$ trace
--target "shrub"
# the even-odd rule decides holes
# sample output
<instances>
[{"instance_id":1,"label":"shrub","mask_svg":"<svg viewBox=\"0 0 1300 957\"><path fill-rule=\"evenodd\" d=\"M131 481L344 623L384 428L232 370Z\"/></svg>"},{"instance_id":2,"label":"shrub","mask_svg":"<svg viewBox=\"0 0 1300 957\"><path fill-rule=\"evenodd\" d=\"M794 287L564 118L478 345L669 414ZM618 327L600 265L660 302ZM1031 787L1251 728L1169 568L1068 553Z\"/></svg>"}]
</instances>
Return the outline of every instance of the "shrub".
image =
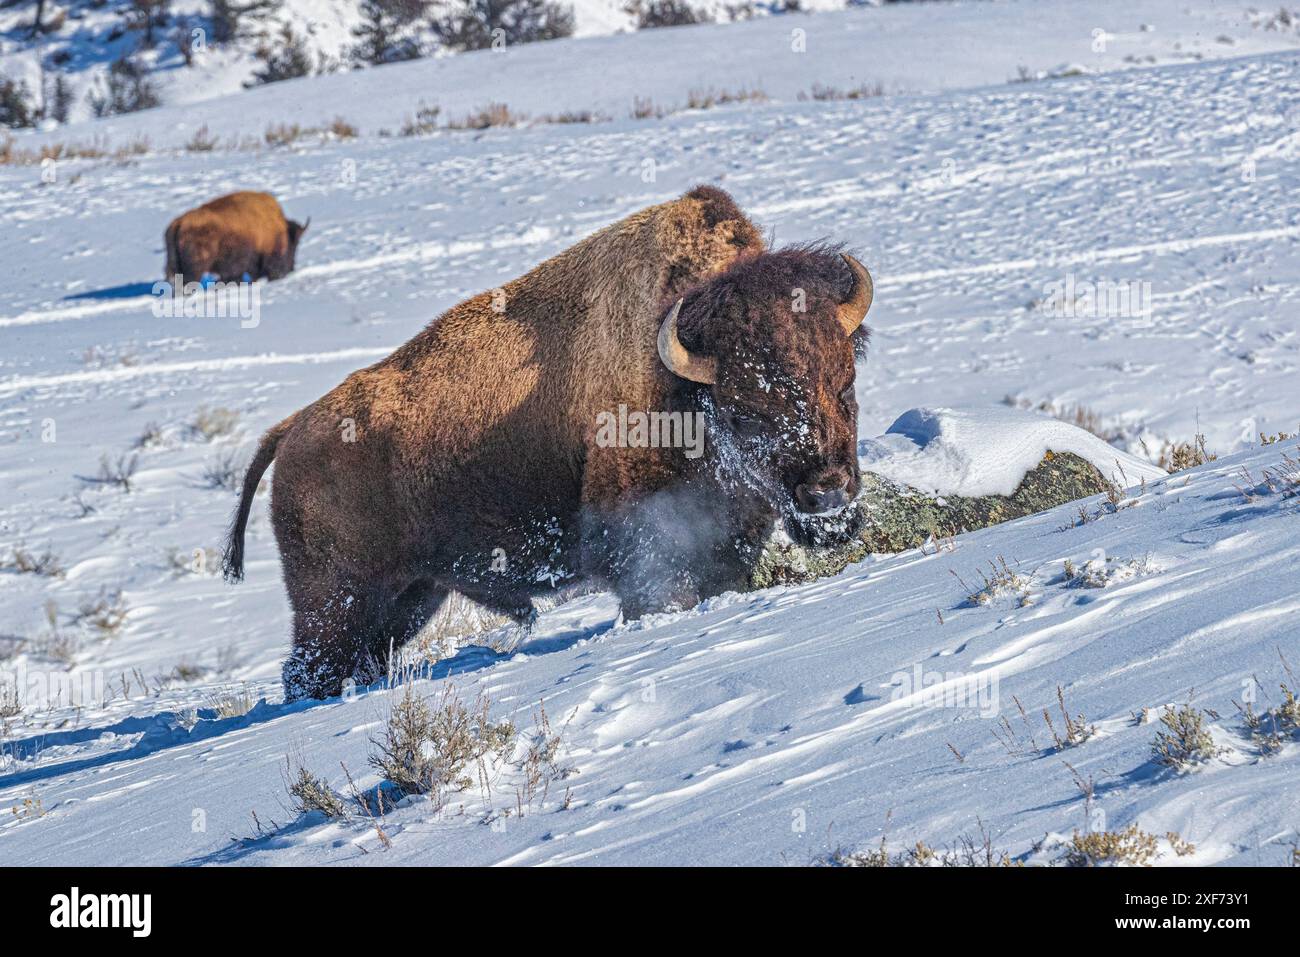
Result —
<instances>
[{"instance_id":1,"label":"shrub","mask_svg":"<svg viewBox=\"0 0 1300 957\"><path fill-rule=\"evenodd\" d=\"M351 31L359 42L352 50L353 60L376 65L419 58L423 52L417 37L411 34L411 27L422 19L427 9L427 0L363 0L360 6L362 22Z\"/></svg>"},{"instance_id":2,"label":"shrub","mask_svg":"<svg viewBox=\"0 0 1300 957\"><path fill-rule=\"evenodd\" d=\"M90 104L96 118L135 112L159 106L161 102L146 69L127 55L111 63L107 76L106 88L102 93L92 92L89 97Z\"/></svg>"},{"instance_id":3,"label":"shrub","mask_svg":"<svg viewBox=\"0 0 1300 957\"><path fill-rule=\"evenodd\" d=\"M252 0L248 3L240 5L229 0L211 0L210 16L213 33L212 39L214 43L222 44L231 42L241 35L246 18L255 17L271 11L276 5L277 0Z\"/></svg>"},{"instance_id":4,"label":"shrub","mask_svg":"<svg viewBox=\"0 0 1300 957\"><path fill-rule=\"evenodd\" d=\"M1158 764L1180 771L1212 759L1226 750L1215 746L1213 738L1203 726L1203 714L1189 704L1176 710L1171 706L1166 706L1160 718L1163 729L1159 731L1151 747L1153 758Z\"/></svg>"},{"instance_id":5,"label":"shrub","mask_svg":"<svg viewBox=\"0 0 1300 957\"><path fill-rule=\"evenodd\" d=\"M238 451L229 448L204 464L203 477L209 488L239 491L243 470Z\"/></svg>"},{"instance_id":6,"label":"shrub","mask_svg":"<svg viewBox=\"0 0 1300 957\"><path fill-rule=\"evenodd\" d=\"M58 73L55 77L47 97L48 111L50 117L61 124L66 124L69 119L72 105L75 99L75 95L70 82L63 73Z\"/></svg>"},{"instance_id":7,"label":"shrub","mask_svg":"<svg viewBox=\"0 0 1300 957\"><path fill-rule=\"evenodd\" d=\"M475 50L568 37L574 33L573 9L548 0L455 0L448 15L434 19L431 24L432 30L446 48L459 51Z\"/></svg>"},{"instance_id":8,"label":"shrub","mask_svg":"<svg viewBox=\"0 0 1300 957\"><path fill-rule=\"evenodd\" d=\"M286 787L294 803L294 810L299 814L319 812L329 819L345 818L347 814L346 808L340 797L321 779L304 766L300 756L286 756L283 772Z\"/></svg>"},{"instance_id":9,"label":"shrub","mask_svg":"<svg viewBox=\"0 0 1300 957\"><path fill-rule=\"evenodd\" d=\"M263 41L254 54L263 66L254 71L252 80L244 84L247 88L310 75L312 71L312 60L304 40L295 33L289 23L284 23L277 39Z\"/></svg>"},{"instance_id":10,"label":"shrub","mask_svg":"<svg viewBox=\"0 0 1300 957\"><path fill-rule=\"evenodd\" d=\"M1158 837L1143 831L1135 823L1121 831L1104 831L1085 834L1074 833L1060 861L1068 867L1120 866L1150 866L1159 854ZM1176 855L1180 857L1193 853L1195 846L1183 840L1177 832L1168 832L1164 837Z\"/></svg>"},{"instance_id":11,"label":"shrub","mask_svg":"<svg viewBox=\"0 0 1300 957\"><path fill-rule=\"evenodd\" d=\"M129 16L133 28L144 31L143 43L144 47L153 47L155 38L155 28L166 21L167 10L170 0L131 0Z\"/></svg>"},{"instance_id":12,"label":"shrub","mask_svg":"<svg viewBox=\"0 0 1300 957\"><path fill-rule=\"evenodd\" d=\"M113 485L129 493L132 489L132 479L138 468L139 453L123 453L113 462L105 452L101 457L98 475L94 477L82 480L98 484Z\"/></svg>"},{"instance_id":13,"label":"shrub","mask_svg":"<svg viewBox=\"0 0 1300 957\"><path fill-rule=\"evenodd\" d=\"M1281 683L1282 703L1257 714L1249 702L1241 709L1253 743L1264 756L1274 754L1280 750L1286 738L1300 737L1300 701L1286 683Z\"/></svg>"},{"instance_id":14,"label":"shrub","mask_svg":"<svg viewBox=\"0 0 1300 957\"><path fill-rule=\"evenodd\" d=\"M38 118L38 113L31 100L31 95L26 83L10 79L0 75L0 126L12 128L32 127Z\"/></svg>"},{"instance_id":15,"label":"shrub","mask_svg":"<svg viewBox=\"0 0 1300 957\"><path fill-rule=\"evenodd\" d=\"M624 8L628 14L637 18L637 29L650 29L712 22L712 17L704 11L696 11L684 0L635 0Z\"/></svg>"},{"instance_id":16,"label":"shrub","mask_svg":"<svg viewBox=\"0 0 1300 957\"><path fill-rule=\"evenodd\" d=\"M480 693L472 708L466 708L450 683L444 686L439 697L432 702L416 692L413 682L405 685L402 696L393 706L386 721L382 738L373 740L376 750L371 757L371 765L404 794L426 794L441 807L445 789L464 790L474 783L466 773L471 766L475 768L482 783L486 783L487 761L507 758L514 747L516 729L510 721L494 723L490 720L488 699Z\"/></svg>"}]
</instances>

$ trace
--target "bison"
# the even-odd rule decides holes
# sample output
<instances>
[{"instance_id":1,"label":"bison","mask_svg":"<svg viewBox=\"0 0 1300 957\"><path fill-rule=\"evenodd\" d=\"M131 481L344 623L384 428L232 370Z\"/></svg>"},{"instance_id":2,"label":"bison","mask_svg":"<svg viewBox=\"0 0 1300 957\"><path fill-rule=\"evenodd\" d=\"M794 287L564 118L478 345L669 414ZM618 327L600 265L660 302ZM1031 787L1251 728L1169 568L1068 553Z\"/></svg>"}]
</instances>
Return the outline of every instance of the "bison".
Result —
<instances>
[{"instance_id":1,"label":"bison","mask_svg":"<svg viewBox=\"0 0 1300 957\"><path fill-rule=\"evenodd\" d=\"M348 377L339 387L267 431L248 469L223 561L229 581L243 577L243 533L262 474L275 461L271 513L293 615L293 649L282 670L287 699L336 695L349 677L371 677L391 651L415 635L452 589L528 627L534 597L576 577L591 577L615 587L629 619L656 608L680 607L734 583L777 515L820 513L848 502L858 491L852 333L870 302L870 278L857 262L821 248L767 254L759 232L724 192L705 186L607 227L512 282L453 307L387 358ZM612 440L601 422L619 410L701 419L710 439L702 456L670 444Z\"/></svg>"},{"instance_id":2,"label":"bison","mask_svg":"<svg viewBox=\"0 0 1300 957\"><path fill-rule=\"evenodd\" d=\"M286 219L278 202L268 193L241 191L221 197L185 213L173 220L165 231L166 279L182 288L186 282L201 282L210 276L224 282L254 281L260 278L279 279L289 274L294 268L297 247L310 222L302 223Z\"/></svg>"}]
</instances>

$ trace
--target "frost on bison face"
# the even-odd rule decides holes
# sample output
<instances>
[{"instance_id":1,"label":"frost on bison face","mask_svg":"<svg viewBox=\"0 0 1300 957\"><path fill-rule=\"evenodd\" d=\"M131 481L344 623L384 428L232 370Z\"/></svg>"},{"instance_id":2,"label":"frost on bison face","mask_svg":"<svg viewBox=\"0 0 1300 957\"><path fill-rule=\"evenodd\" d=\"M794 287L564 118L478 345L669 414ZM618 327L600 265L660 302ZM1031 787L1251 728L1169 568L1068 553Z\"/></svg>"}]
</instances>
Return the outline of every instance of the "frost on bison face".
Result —
<instances>
[{"instance_id":1,"label":"frost on bison face","mask_svg":"<svg viewBox=\"0 0 1300 957\"><path fill-rule=\"evenodd\" d=\"M598 557L586 560L591 573L607 575L622 600L625 618L660 609L689 607L704 597L743 586L775 522L780 520L798 541L818 541L834 533L837 518L860 491L856 452L855 348L868 334L862 323L873 295L870 275L855 259L821 247L788 249L743 260L722 275L697 287L667 312L659 337L659 356L673 376L665 406L686 418L698 413L704 424L705 452L696 461L680 455L671 460L675 481L648 495L588 519L586 541L598 544Z\"/></svg>"}]
</instances>

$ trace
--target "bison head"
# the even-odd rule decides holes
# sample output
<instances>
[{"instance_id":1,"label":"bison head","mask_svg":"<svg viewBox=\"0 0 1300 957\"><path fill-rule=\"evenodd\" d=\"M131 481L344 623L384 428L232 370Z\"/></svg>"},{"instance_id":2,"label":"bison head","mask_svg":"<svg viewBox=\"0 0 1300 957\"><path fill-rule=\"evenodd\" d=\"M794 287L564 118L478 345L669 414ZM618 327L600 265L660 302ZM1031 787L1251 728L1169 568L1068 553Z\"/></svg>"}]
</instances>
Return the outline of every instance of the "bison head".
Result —
<instances>
[{"instance_id":1,"label":"bison head","mask_svg":"<svg viewBox=\"0 0 1300 957\"><path fill-rule=\"evenodd\" d=\"M825 247L805 247L764 254L740 262L716 278L696 287L668 311L659 332L658 350L661 361L680 381L679 388L695 390L694 400L704 407L714 462L729 484L738 482L765 495L796 527L810 516L837 511L857 497L860 485L856 454L855 346L868 335L862 324L872 297L872 281L866 269L853 257Z\"/></svg>"}]
</instances>

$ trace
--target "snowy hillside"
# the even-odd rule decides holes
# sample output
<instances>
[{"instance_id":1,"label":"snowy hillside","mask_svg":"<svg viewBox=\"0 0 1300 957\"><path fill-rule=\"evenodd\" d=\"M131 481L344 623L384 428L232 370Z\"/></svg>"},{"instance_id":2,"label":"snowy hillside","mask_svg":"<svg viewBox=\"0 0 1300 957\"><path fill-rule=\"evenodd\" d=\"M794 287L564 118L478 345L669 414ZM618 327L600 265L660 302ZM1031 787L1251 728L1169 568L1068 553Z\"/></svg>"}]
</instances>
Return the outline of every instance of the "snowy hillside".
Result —
<instances>
[{"instance_id":1,"label":"snowy hillside","mask_svg":"<svg viewBox=\"0 0 1300 957\"><path fill-rule=\"evenodd\" d=\"M70 0L62 29L31 39L32 5L0 8L0 73L39 90L61 72L73 88L72 123L90 118L90 96L102 92L110 63L128 53L147 67L167 117L127 115L93 128L119 144L152 127L155 145L181 145L201 123L191 105L227 96L225 109L203 111L202 118L223 139L259 136L269 123L326 124L351 101L346 120L363 130L394 129L422 103L441 106L446 118L495 101L532 115L587 111L622 119L640 97L668 109L686 102L692 92L758 90L775 99L792 100L814 87L911 92L1002 83L1025 76L1107 71L1293 49L1300 45L1300 17L1260 10L1247 0L1134 0L1120 5L1104 0L973 0L863 7L834 0L801 0L802 14L771 14L782 2L754 4L753 18L731 23L722 3L691 4L714 12L716 23L626 34L634 25L620 0L576 0L574 39L511 46L505 50L432 57L353 73L354 30L360 21L357 0L286 0L269 11L247 18L238 36L224 43L214 39L208 0L174 0L151 48L142 45L141 30L123 30L125 3ZM256 49L278 39L286 23L303 44L313 71L334 75L282 82L241 94L259 68ZM204 45L185 66L178 39L195 28L204 31ZM621 68L642 58L654 69ZM68 130L44 140L65 140L77 130Z\"/></svg>"},{"instance_id":2,"label":"snowy hillside","mask_svg":"<svg viewBox=\"0 0 1300 957\"><path fill-rule=\"evenodd\" d=\"M1255 713L1281 705L1285 647L1296 661L1297 466L1272 446L1151 486L1119 510L1078 526L1071 507L960 538L942 550L880 559L813 585L716 599L687 614L612 628L614 604L603 596L576 600L545 616L539 633L519 654L503 662L474 647L435 667L437 682L417 681L417 694L488 695L494 720L514 719L523 736L509 762L488 765L489 786L450 795L441 809L424 797L404 798L377 823L355 806L344 821L294 815L282 779L286 756L344 795L379 783L365 763L400 688L314 704L259 704L242 717L220 718L215 700L174 688L150 700L116 701L91 719L64 711L48 730L15 735L0 788L5 805L39 800L41 810L0 825L0 858L9 863L440 863L807 864L841 851L900 850L922 840L939 850L986 829L996 853L1038 864L1058 859L1075 831L1139 828L1156 836L1174 832L1196 849L1183 857L1162 842L1159 863L1283 865L1289 858L1300 811L1300 744L1291 733L1276 754L1254 737L1232 702L1256 698ZM1219 755L1181 772L1151 758L1165 705L1184 706L1199 708ZM1016 578L984 604L967 599L983 571L1005 559ZM527 750L537 734L559 740L530 787ZM259 683L249 693L275 701L275 684Z\"/></svg>"},{"instance_id":3,"label":"snowy hillside","mask_svg":"<svg viewBox=\"0 0 1300 957\"><path fill-rule=\"evenodd\" d=\"M1031 47L1033 70L1075 61L1067 31L1037 23L1038 47L965 44L977 22L997 24L1013 4L955 5L938 59L930 32L872 34L920 10L854 10L800 18L829 51L750 77L736 70L789 31L778 20L565 41L295 81L17 139L151 143L138 153L0 166L0 604L0 677L23 688L20 710L0 718L0 863L812 863L834 852L953 844L987 826L993 846L1022 861L1053 862L1075 829L1138 827L1160 838L1160 863L1283 864L1300 834L1299 740L1242 715L1281 711L1298 666L1296 438L1261 447L1259 437L1300 427L1300 199L1296 198L1300 56L1280 32L1247 27L1268 53L1241 43L1204 58L1127 70L1121 53L1090 74L1005 83ZM354 807L342 823L291 813L281 770L290 756L340 792L378 796L368 759L400 687L322 703L281 705L278 679L290 624L263 496L250 524L248 581L231 588L214 573L239 473L261 431L396 346L465 295L496 286L609 222L706 181L723 186L780 244L828 237L848 243L876 276L871 354L858 368L860 454L868 468L888 451L901 479L943 490L984 490L993 465L1032 459L1064 433L1056 425L1001 446L953 415L948 433L913 415L882 446L880 435L909 408L1006 408L970 421L1006 424L1012 405L1085 423L1123 452L1154 461L1200 432L1217 461L1133 488L1119 506L1098 499L862 564L810 585L714 599L691 612L616 627L612 598L588 594L546 612L534 637L510 659L470 645L436 664L421 694L488 695L491 718L517 724L515 751L442 809L409 798L376 825ZM163 272L162 229L178 212L235 188L272 190L292 217L312 220L292 276L260 287L251 320L157 317L149 287ZM493 98L534 115L608 106L610 121L379 136L433 101L454 117ZM220 137L340 116L361 127L358 137L304 136L284 147L180 149L201 125ZM1166 770L1151 756L1165 706L1191 704L1213 741L1199 766ZM1155 8L1221 26L1236 5L1125 3L1122 37L1169 39ZM625 104L641 94L680 107L695 86L733 89L752 80L771 98L631 119ZM884 96L799 101L798 91L880 79ZM549 761L529 757L542 702L557 745ZM918 677L967 696L939 703L913 689ZM1060 4L1083 25L1100 5ZM584 53L543 59L544 47Z\"/></svg>"}]
</instances>

